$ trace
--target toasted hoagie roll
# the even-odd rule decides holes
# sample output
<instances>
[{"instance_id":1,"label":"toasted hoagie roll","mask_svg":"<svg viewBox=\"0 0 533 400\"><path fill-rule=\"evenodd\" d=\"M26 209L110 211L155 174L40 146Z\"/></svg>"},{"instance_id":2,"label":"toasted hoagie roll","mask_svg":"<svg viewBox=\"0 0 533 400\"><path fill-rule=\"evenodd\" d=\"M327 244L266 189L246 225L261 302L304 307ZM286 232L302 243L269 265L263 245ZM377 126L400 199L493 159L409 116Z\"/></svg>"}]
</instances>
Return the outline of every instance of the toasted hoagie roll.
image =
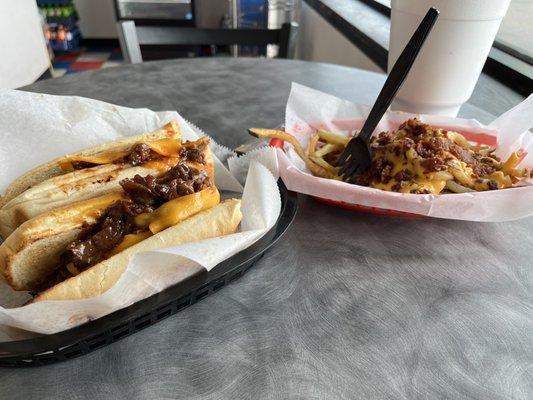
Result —
<instances>
[{"instance_id":1,"label":"toasted hoagie roll","mask_svg":"<svg viewBox=\"0 0 533 400\"><path fill-rule=\"evenodd\" d=\"M0 209L0 235L6 238L22 223L45 212L76 202L120 190L119 181L139 175L144 176L150 174L156 176L161 175L179 163L184 163L190 167L208 171L211 176L214 168L207 138L202 138L196 141L181 143L179 125L173 121L159 131L102 146L64 157L30 171L9 187L3 200L9 199ZM16 182L21 180L27 182L31 181L31 187L13 197L22 185ZM47 169L48 178L37 183L37 177L44 175L34 172Z\"/></svg>"},{"instance_id":2,"label":"toasted hoagie roll","mask_svg":"<svg viewBox=\"0 0 533 400\"><path fill-rule=\"evenodd\" d=\"M216 206L192 216L184 221L142 241L124 250L72 277L65 280L40 293L34 298L33 302L48 300L64 300L79 299L95 297L105 292L115 284L125 270L131 257L137 253L154 250L165 247L175 246L190 242L197 241L230 234L236 231L242 217L240 209L240 200L232 199L223 202Z\"/></svg>"},{"instance_id":3,"label":"toasted hoagie roll","mask_svg":"<svg viewBox=\"0 0 533 400\"><path fill-rule=\"evenodd\" d=\"M113 285L125 269L130 255L137 252L209 238L235 232L241 218L239 200L228 200L220 205L220 195L214 184L214 172L212 168L196 169L181 161L162 175L137 176L119 181L120 190L98 197L74 203L42 214L25 222L12 233L0 247L0 273L14 289L45 293L38 296L38 300L56 298L84 298L98 295ZM67 289L73 285L77 289Z\"/></svg>"},{"instance_id":4,"label":"toasted hoagie roll","mask_svg":"<svg viewBox=\"0 0 533 400\"><path fill-rule=\"evenodd\" d=\"M41 281L58 267L59 257L69 243L75 241L82 232L84 226L92 226L102 217L106 210L116 202L125 199L125 194L119 192L84 201L43 214L24 223L11 234L0 246L0 272L8 283L16 290L37 290Z\"/></svg>"},{"instance_id":5,"label":"toasted hoagie roll","mask_svg":"<svg viewBox=\"0 0 533 400\"><path fill-rule=\"evenodd\" d=\"M146 141L153 141L166 138L181 139L180 127L176 121L172 121L160 129L150 133L130 137L113 142L107 143L64 156L41 165L27 172L12 182L5 192L0 198L0 207L26 190L50 178L69 172L66 166L67 162L80 158L97 156L130 149L134 144Z\"/></svg>"}]
</instances>

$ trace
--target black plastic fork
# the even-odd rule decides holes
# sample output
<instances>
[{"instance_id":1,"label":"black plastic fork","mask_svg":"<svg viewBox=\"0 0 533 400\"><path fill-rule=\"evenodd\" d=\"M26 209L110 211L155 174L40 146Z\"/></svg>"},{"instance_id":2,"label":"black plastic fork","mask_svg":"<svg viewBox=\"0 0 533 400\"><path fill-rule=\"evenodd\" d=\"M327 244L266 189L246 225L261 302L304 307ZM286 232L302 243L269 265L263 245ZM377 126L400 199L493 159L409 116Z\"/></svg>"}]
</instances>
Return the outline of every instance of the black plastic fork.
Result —
<instances>
[{"instance_id":1,"label":"black plastic fork","mask_svg":"<svg viewBox=\"0 0 533 400\"><path fill-rule=\"evenodd\" d=\"M344 151L340 156L338 164L340 166L339 175L345 181L354 182L357 175L367 170L371 163L371 159L370 138L407 76L419 53L426 39L433 27L439 15L439 11L434 8L430 8L409 41L394 65L363 126L359 134L351 139Z\"/></svg>"}]
</instances>

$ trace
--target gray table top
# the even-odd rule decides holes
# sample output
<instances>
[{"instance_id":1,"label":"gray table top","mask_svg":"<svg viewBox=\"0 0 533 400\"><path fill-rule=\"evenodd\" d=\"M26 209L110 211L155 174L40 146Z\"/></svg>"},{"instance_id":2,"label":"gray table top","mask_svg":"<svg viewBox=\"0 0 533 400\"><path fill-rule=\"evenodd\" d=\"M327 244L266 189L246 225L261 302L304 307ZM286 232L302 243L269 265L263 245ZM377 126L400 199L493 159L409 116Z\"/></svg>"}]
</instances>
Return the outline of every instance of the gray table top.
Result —
<instances>
[{"instance_id":1,"label":"gray table top","mask_svg":"<svg viewBox=\"0 0 533 400\"><path fill-rule=\"evenodd\" d=\"M176 315L108 347L69 362L36 369L0 369L0 397L14 399L52 398L133 399L180 398L202 399L319 399L412 399L419 398L482 399L524 399L533 397L533 275L531 265L533 219L504 223L474 223L431 219L414 220L372 216L329 207L302 196L298 215L288 233L246 275L224 289ZM253 126L276 126L282 119L291 80L359 102L371 103L385 78L381 75L332 65L289 61L239 59L199 59L151 63L76 75L38 83L24 89L38 92L87 96L127 106L177 110L224 144L235 147L246 139L246 128ZM491 115L467 104L461 114L488 122ZM511 106L502 102L502 111Z\"/></svg>"}]
</instances>

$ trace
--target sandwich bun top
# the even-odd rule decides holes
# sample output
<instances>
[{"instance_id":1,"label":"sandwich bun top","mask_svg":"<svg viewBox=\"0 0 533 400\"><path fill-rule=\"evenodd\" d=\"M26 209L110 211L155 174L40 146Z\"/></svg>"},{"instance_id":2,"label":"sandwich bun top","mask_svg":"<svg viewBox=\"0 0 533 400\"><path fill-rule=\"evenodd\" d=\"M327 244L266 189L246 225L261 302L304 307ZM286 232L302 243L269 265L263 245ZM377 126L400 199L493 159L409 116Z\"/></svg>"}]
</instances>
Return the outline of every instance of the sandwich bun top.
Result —
<instances>
[{"instance_id":1,"label":"sandwich bun top","mask_svg":"<svg viewBox=\"0 0 533 400\"><path fill-rule=\"evenodd\" d=\"M0 207L2 207L8 202L26 190L48 179L66 173L60 166L71 157L86 156L92 156L110 151L119 151L129 148L134 144L140 142L157 140L167 138L181 139L181 133L179 125L177 121L171 121L161 128L150 133L129 137L90 148L55 159L47 163L41 165L27 172L12 182L5 192L0 198Z\"/></svg>"},{"instance_id":2,"label":"sandwich bun top","mask_svg":"<svg viewBox=\"0 0 533 400\"><path fill-rule=\"evenodd\" d=\"M65 174L55 176L45 180L26 190L6 203L0 209L0 235L6 239L16 228L26 221L46 212L77 202L100 196L105 194L122 190L119 182L124 179L130 179L137 175L143 176L152 175L156 176L167 171L178 163L183 161L177 157L166 157L161 159L149 161L137 166L122 163L114 164L105 164L73 171ZM185 164L196 169L206 171L212 183L214 179L214 164L207 137L203 137L193 142L189 142L184 145L202 149L204 163L186 160Z\"/></svg>"}]
</instances>

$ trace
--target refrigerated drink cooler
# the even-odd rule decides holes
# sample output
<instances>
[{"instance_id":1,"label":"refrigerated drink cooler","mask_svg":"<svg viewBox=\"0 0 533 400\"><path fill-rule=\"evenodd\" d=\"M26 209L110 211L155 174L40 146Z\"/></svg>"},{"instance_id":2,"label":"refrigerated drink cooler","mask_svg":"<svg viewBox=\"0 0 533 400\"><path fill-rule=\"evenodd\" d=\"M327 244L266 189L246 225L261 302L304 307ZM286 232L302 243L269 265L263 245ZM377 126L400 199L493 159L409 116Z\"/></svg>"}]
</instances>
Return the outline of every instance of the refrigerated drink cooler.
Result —
<instances>
[{"instance_id":1,"label":"refrigerated drink cooler","mask_svg":"<svg viewBox=\"0 0 533 400\"><path fill-rule=\"evenodd\" d=\"M195 0L119 0L115 2L116 8L117 19L122 20L132 20L136 22L136 25L166 25L191 26L195 26L194 9L194 4Z\"/></svg>"}]
</instances>

